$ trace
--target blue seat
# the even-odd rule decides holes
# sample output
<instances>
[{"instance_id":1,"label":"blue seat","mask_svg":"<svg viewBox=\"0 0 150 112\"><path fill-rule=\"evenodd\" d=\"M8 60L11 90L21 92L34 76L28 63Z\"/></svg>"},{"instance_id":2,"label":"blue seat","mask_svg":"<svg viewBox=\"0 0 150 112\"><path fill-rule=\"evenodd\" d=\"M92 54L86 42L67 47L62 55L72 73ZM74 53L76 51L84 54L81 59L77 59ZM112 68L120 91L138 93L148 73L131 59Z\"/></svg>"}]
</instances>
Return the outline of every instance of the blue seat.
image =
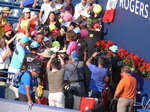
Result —
<instances>
[{"instance_id":1,"label":"blue seat","mask_svg":"<svg viewBox=\"0 0 150 112\"><path fill-rule=\"evenodd\" d=\"M13 5L15 5L19 6L21 4L21 0L17 0L13 2Z\"/></svg>"},{"instance_id":2,"label":"blue seat","mask_svg":"<svg viewBox=\"0 0 150 112\"><path fill-rule=\"evenodd\" d=\"M138 112L150 112L150 109L137 109Z\"/></svg>"},{"instance_id":3,"label":"blue seat","mask_svg":"<svg viewBox=\"0 0 150 112\"><path fill-rule=\"evenodd\" d=\"M22 10L20 9L11 9L12 13L12 14L9 15L8 18L18 19L19 18L22 16Z\"/></svg>"}]
</instances>

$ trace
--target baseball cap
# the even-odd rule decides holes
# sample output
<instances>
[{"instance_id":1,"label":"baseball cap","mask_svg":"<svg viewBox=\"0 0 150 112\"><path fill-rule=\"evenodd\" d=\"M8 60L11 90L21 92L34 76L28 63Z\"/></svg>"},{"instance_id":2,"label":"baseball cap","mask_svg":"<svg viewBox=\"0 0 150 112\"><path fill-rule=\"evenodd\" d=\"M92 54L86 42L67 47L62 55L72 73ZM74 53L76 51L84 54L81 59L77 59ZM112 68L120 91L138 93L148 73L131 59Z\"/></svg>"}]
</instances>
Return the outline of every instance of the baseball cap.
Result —
<instances>
[{"instance_id":1,"label":"baseball cap","mask_svg":"<svg viewBox=\"0 0 150 112\"><path fill-rule=\"evenodd\" d=\"M31 70L32 70L38 74L40 74L40 70L41 71L39 66L31 66Z\"/></svg>"},{"instance_id":2,"label":"baseball cap","mask_svg":"<svg viewBox=\"0 0 150 112\"><path fill-rule=\"evenodd\" d=\"M53 12L56 14L60 14L60 11L56 10Z\"/></svg>"},{"instance_id":3,"label":"baseball cap","mask_svg":"<svg viewBox=\"0 0 150 112\"><path fill-rule=\"evenodd\" d=\"M80 33L80 29L78 28L76 28L72 30L76 33L74 34L76 34Z\"/></svg>"},{"instance_id":4,"label":"baseball cap","mask_svg":"<svg viewBox=\"0 0 150 112\"><path fill-rule=\"evenodd\" d=\"M55 30L54 28L51 32L51 35L58 35L59 31L59 29L57 27Z\"/></svg>"},{"instance_id":5,"label":"baseball cap","mask_svg":"<svg viewBox=\"0 0 150 112\"><path fill-rule=\"evenodd\" d=\"M60 9L64 6L62 4L58 4L54 7L58 10Z\"/></svg>"},{"instance_id":6,"label":"baseball cap","mask_svg":"<svg viewBox=\"0 0 150 112\"><path fill-rule=\"evenodd\" d=\"M79 14L86 17L90 17L89 13L85 10L81 11L81 14Z\"/></svg>"},{"instance_id":7,"label":"baseball cap","mask_svg":"<svg viewBox=\"0 0 150 112\"><path fill-rule=\"evenodd\" d=\"M31 48L37 48L41 45L36 41L33 41L30 45Z\"/></svg>"},{"instance_id":8,"label":"baseball cap","mask_svg":"<svg viewBox=\"0 0 150 112\"><path fill-rule=\"evenodd\" d=\"M20 41L20 42L25 43L31 40L31 38L29 37L22 37Z\"/></svg>"},{"instance_id":9,"label":"baseball cap","mask_svg":"<svg viewBox=\"0 0 150 112\"><path fill-rule=\"evenodd\" d=\"M31 36L36 36L38 32L36 31L32 31L31 34Z\"/></svg>"},{"instance_id":10,"label":"baseball cap","mask_svg":"<svg viewBox=\"0 0 150 112\"><path fill-rule=\"evenodd\" d=\"M71 53L72 60L73 59L74 60L78 60L78 52L74 51Z\"/></svg>"},{"instance_id":11,"label":"baseball cap","mask_svg":"<svg viewBox=\"0 0 150 112\"><path fill-rule=\"evenodd\" d=\"M28 8L24 8L23 11L23 13L28 12L30 12L30 9Z\"/></svg>"},{"instance_id":12,"label":"baseball cap","mask_svg":"<svg viewBox=\"0 0 150 112\"><path fill-rule=\"evenodd\" d=\"M49 38L45 37L44 38L43 40L44 42L49 41Z\"/></svg>"},{"instance_id":13,"label":"baseball cap","mask_svg":"<svg viewBox=\"0 0 150 112\"><path fill-rule=\"evenodd\" d=\"M13 29L10 24L8 24L4 26L4 32L11 31Z\"/></svg>"},{"instance_id":14,"label":"baseball cap","mask_svg":"<svg viewBox=\"0 0 150 112\"><path fill-rule=\"evenodd\" d=\"M118 52L118 46L116 45L114 45L108 48L113 52L116 53Z\"/></svg>"}]
</instances>

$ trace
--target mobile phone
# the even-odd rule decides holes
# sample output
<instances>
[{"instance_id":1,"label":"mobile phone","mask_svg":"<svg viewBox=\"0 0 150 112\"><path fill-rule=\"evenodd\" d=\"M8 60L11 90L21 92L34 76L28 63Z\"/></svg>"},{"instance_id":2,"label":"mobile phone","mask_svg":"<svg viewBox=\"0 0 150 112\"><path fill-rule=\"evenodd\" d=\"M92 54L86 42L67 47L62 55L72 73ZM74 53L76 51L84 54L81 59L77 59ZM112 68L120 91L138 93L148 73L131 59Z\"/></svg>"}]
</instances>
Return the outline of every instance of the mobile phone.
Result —
<instances>
[{"instance_id":1,"label":"mobile phone","mask_svg":"<svg viewBox=\"0 0 150 112\"><path fill-rule=\"evenodd\" d=\"M94 5L92 4L94 3L90 3L90 6Z\"/></svg>"}]
</instances>

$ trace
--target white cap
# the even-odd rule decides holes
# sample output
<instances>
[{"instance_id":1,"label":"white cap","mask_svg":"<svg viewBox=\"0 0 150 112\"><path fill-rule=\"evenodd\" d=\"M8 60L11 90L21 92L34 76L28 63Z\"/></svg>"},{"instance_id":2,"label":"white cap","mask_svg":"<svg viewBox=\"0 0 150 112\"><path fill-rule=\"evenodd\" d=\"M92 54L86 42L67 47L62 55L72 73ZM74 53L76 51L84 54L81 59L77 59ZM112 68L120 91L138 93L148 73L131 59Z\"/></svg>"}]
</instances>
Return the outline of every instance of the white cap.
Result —
<instances>
[{"instance_id":1,"label":"white cap","mask_svg":"<svg viewBox=\"0 0 150 112\"><path fill-rule=\"evenodd\" d=\"M43 40L44 42L49 41L49 38L45 37L44 38Z\"/></svg>"},{"instance_id":2,"label":"white cap","mask_svg":"<svg viewBox=\"0 0 150 112\"><path fill-rule=\"evenodd\" d=\"M82 12L81 10L81 15L86 17L90 17L89 13L85 10L83 10Z\"/></svg>"},{"instance_id":3,"label":"white cap","mask_svg":"<svg viewBox=\"0 0 150 112\"><path fill-rule=\"evenodd\" d=\"M30 9L28 8L24 8L23 11L23 13L28 12L30 12Z\"/></svg>"},{"instance_id":4,"label":"white cap","mask_svg":"<svg viewBox=\"0 0 150 112\"><path fill-rule=\"evenodd\" d=\"M58 10L62 8L64 6L61 4L56 4L55 8Z\"/></svg>"}]
</instances>

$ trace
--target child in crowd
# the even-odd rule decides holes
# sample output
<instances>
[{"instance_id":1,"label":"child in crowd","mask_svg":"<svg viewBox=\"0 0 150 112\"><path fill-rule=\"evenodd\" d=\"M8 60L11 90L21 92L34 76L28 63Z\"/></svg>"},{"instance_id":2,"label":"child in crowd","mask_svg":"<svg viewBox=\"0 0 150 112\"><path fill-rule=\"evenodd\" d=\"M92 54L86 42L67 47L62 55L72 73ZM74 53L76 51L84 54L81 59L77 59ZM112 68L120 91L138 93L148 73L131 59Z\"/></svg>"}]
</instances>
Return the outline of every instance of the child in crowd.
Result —
<instances>
[{"instance_id":1,"label":"child in crowd","mask_svg":"<svg viewBox=\"0 0 150 112\"><path fill-rule=\"evenodd\" d=\"M66 36L67 28L65 26L61 26L59 33L59 35L56 39L56 42L57 40L60 44L60 49L63 49L64 45L65 47L66 40Z\"/></svg>"},{"instance_id":2,"label":"child in crowd","mask_svg":"<svg viewBox=\"0 0 150 112\"><path fill-rule=\"evenodd\" d=\"M72 22L69 24L68 31L72 30L76 28L76 23L74 22Z\"/></svg>"}]
</instances>

